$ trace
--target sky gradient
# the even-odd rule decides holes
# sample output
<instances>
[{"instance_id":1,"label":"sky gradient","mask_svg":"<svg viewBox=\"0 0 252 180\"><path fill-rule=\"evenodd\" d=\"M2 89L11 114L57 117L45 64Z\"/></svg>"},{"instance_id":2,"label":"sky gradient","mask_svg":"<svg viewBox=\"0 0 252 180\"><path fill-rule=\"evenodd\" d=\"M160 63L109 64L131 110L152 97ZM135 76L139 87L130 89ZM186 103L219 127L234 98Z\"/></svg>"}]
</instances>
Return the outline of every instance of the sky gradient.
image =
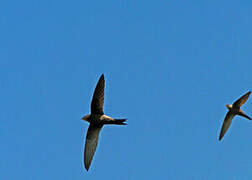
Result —
<instances>
[{"instance_id":1,"label":"sky gradient","mask_svg":"<svg viewBox=\"0 0 252 180\"><path fill-rule=\"evenodd\" d=\"M138 1L128 0L87 1L79 0L70 1L62 0L0 1L0 90L1 94L0 109L0 135L1 145L0 178L6 180L18 179L23 180L71 180L87 180L109 179L121 180L184 179L247 180L252 179L252 122L237 116L221 142L217 141L227 109L224 104L230 104L252 88L252 23L252 0L237 1L233 0L214 1L202 0L174 0ZM80 120L82 116L89 113L91 100L96 83L103 72L106 77L104 113L115 118L128 118L128 126L108 126L101 131L98 147L89 171L84 170L83 161L83 150L88 123ZM252 117L252 98L248 100L242 108L248 115Z\"/></svg>"}]
</instances>

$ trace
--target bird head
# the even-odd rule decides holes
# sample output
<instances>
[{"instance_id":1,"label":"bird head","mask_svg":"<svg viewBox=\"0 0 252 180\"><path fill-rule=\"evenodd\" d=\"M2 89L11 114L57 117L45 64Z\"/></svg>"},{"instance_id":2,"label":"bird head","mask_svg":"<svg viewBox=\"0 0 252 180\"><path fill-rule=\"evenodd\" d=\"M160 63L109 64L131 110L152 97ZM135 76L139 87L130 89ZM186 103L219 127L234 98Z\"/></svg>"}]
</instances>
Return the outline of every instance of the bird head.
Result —
<instances>
[{"instance_id":1,"label":"bird head","mask_svg":"<svg viewBox=\"0 0 252 180\"><path fill-rule=\"evenodd\" d=\"M227 108L230 109L232 108L232 105L226 105Z\"/></svg>"},{"instance_id":2,"label":"bird head","mask_svg":"<svg viewBox=\"0 0 252 180\"><path fill-rule=\"evenodd\" d=\"M88 121L89 123L90 114L86 115L83 117L82 116L82 120Z\"/></svg>"}]
</instances>

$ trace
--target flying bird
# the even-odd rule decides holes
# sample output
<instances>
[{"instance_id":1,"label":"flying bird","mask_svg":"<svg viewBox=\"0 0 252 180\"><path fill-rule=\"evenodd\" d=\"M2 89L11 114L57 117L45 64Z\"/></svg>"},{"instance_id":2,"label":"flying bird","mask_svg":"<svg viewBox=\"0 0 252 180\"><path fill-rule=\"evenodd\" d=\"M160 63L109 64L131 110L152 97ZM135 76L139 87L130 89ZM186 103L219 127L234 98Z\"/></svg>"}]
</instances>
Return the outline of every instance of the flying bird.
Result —
<instances>
[{"instance_id":1,"label":"flying bird","mask_svg":"<svg viewBox=\"0 0 252 180\"><path fill-rule=\"evenodd\" d=\"M104 124L105 125L109 124L120 125L128 125L124 122L128 119L115 119L108 116L104 114L103 110L104 98L104 90L105 84L104 75L102 74L96 86L93 96L91 104L91 114L86 115L81 119L90 123L86 136L86 140L84 152L84 164L87 171L88 171L97 147L99 134Z\"/></svg>"},{"instance_id":2,"label":"flying bird","mask_svg":"<svg viewBox=\"0 0 252 180\"><path fill-rule=\"evenodd\" d=\"M251 91L248 92L237 100L232 104L230 105L226 105L226 106L228 109L229 110L228 113L227 113L223 123L219 138L219 142L221 140L230 126L233 118L234 118L235 115L239 115L244 117L250 120L252 120L252 119L243 112L240 108L247 100L248 99L250 94L251 94Z\"/></svg>"}]
</instances>

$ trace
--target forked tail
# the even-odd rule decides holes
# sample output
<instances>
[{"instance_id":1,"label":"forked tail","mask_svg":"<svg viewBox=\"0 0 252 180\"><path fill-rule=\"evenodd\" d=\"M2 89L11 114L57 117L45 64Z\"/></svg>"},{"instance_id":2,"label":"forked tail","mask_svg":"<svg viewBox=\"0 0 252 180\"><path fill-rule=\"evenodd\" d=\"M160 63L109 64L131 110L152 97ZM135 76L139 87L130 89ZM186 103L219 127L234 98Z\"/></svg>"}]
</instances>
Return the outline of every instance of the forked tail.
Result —
<instances>
[{"instance_id":1,"label":"forked tail","mask_svg":"<svg viewBox=\"0 0 252 180\"><path fill-rule=\"evenodd\" d=\"M244 112L240 110L239 114L238 115L242 116L250 120L252 120L249 116L247 116Z\"/></svg>"},{"instance_id":2,"label":"forked tail","mask_svg":"<svg viewBox=\"0 0 252 180\"><path fill-rule=\"evenodd\" d=\"M128 124L124 122L128 119L114 119L113 123L111 124L120 125L126 125Z\"/></svg>"}]
</instances>

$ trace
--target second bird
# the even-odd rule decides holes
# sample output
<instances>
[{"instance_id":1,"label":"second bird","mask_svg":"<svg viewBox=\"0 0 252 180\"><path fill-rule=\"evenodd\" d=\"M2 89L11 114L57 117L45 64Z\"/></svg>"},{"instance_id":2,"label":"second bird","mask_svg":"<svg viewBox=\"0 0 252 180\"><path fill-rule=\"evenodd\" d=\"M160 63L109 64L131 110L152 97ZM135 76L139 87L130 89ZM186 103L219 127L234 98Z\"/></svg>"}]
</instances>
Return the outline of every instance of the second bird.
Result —
<instances>
[{"instance_id":1,"label":"second bird","mask_svg":"<svg viewBox=\"0 0 252 180\"><path fill-rule=\"evenodd\" d=\"M103 126L104 125L110 124L121 125L125 125L127 124L123 122L127 120L125 119L115 119L108 116L104 114L103 110L104 98L104 90L105 84L104 75L102 74L96 86L93 96L91 104L91 114L85 115L82 119L89 122L90 124L87 132L86 139L84 154L84 162L87 172L89 168L93 158L98 142L99 133Z\"/></svg>"},{"instance_id":2,"label":"second bird","mask_svg":"<svg viewBox=\"0 0 252 180\"><path fill-rule=\"evenodd\" d=\"M247 100L248 99L251 92L249 91L232 104L230 105L226 105L226 106L229 110L224 120L219 138L220 141L230 126L233 118L234 118L235 115L239 115L244 117L250 120L252 119L244 113L240 108Z\"/></svg>"}]
</instances>

